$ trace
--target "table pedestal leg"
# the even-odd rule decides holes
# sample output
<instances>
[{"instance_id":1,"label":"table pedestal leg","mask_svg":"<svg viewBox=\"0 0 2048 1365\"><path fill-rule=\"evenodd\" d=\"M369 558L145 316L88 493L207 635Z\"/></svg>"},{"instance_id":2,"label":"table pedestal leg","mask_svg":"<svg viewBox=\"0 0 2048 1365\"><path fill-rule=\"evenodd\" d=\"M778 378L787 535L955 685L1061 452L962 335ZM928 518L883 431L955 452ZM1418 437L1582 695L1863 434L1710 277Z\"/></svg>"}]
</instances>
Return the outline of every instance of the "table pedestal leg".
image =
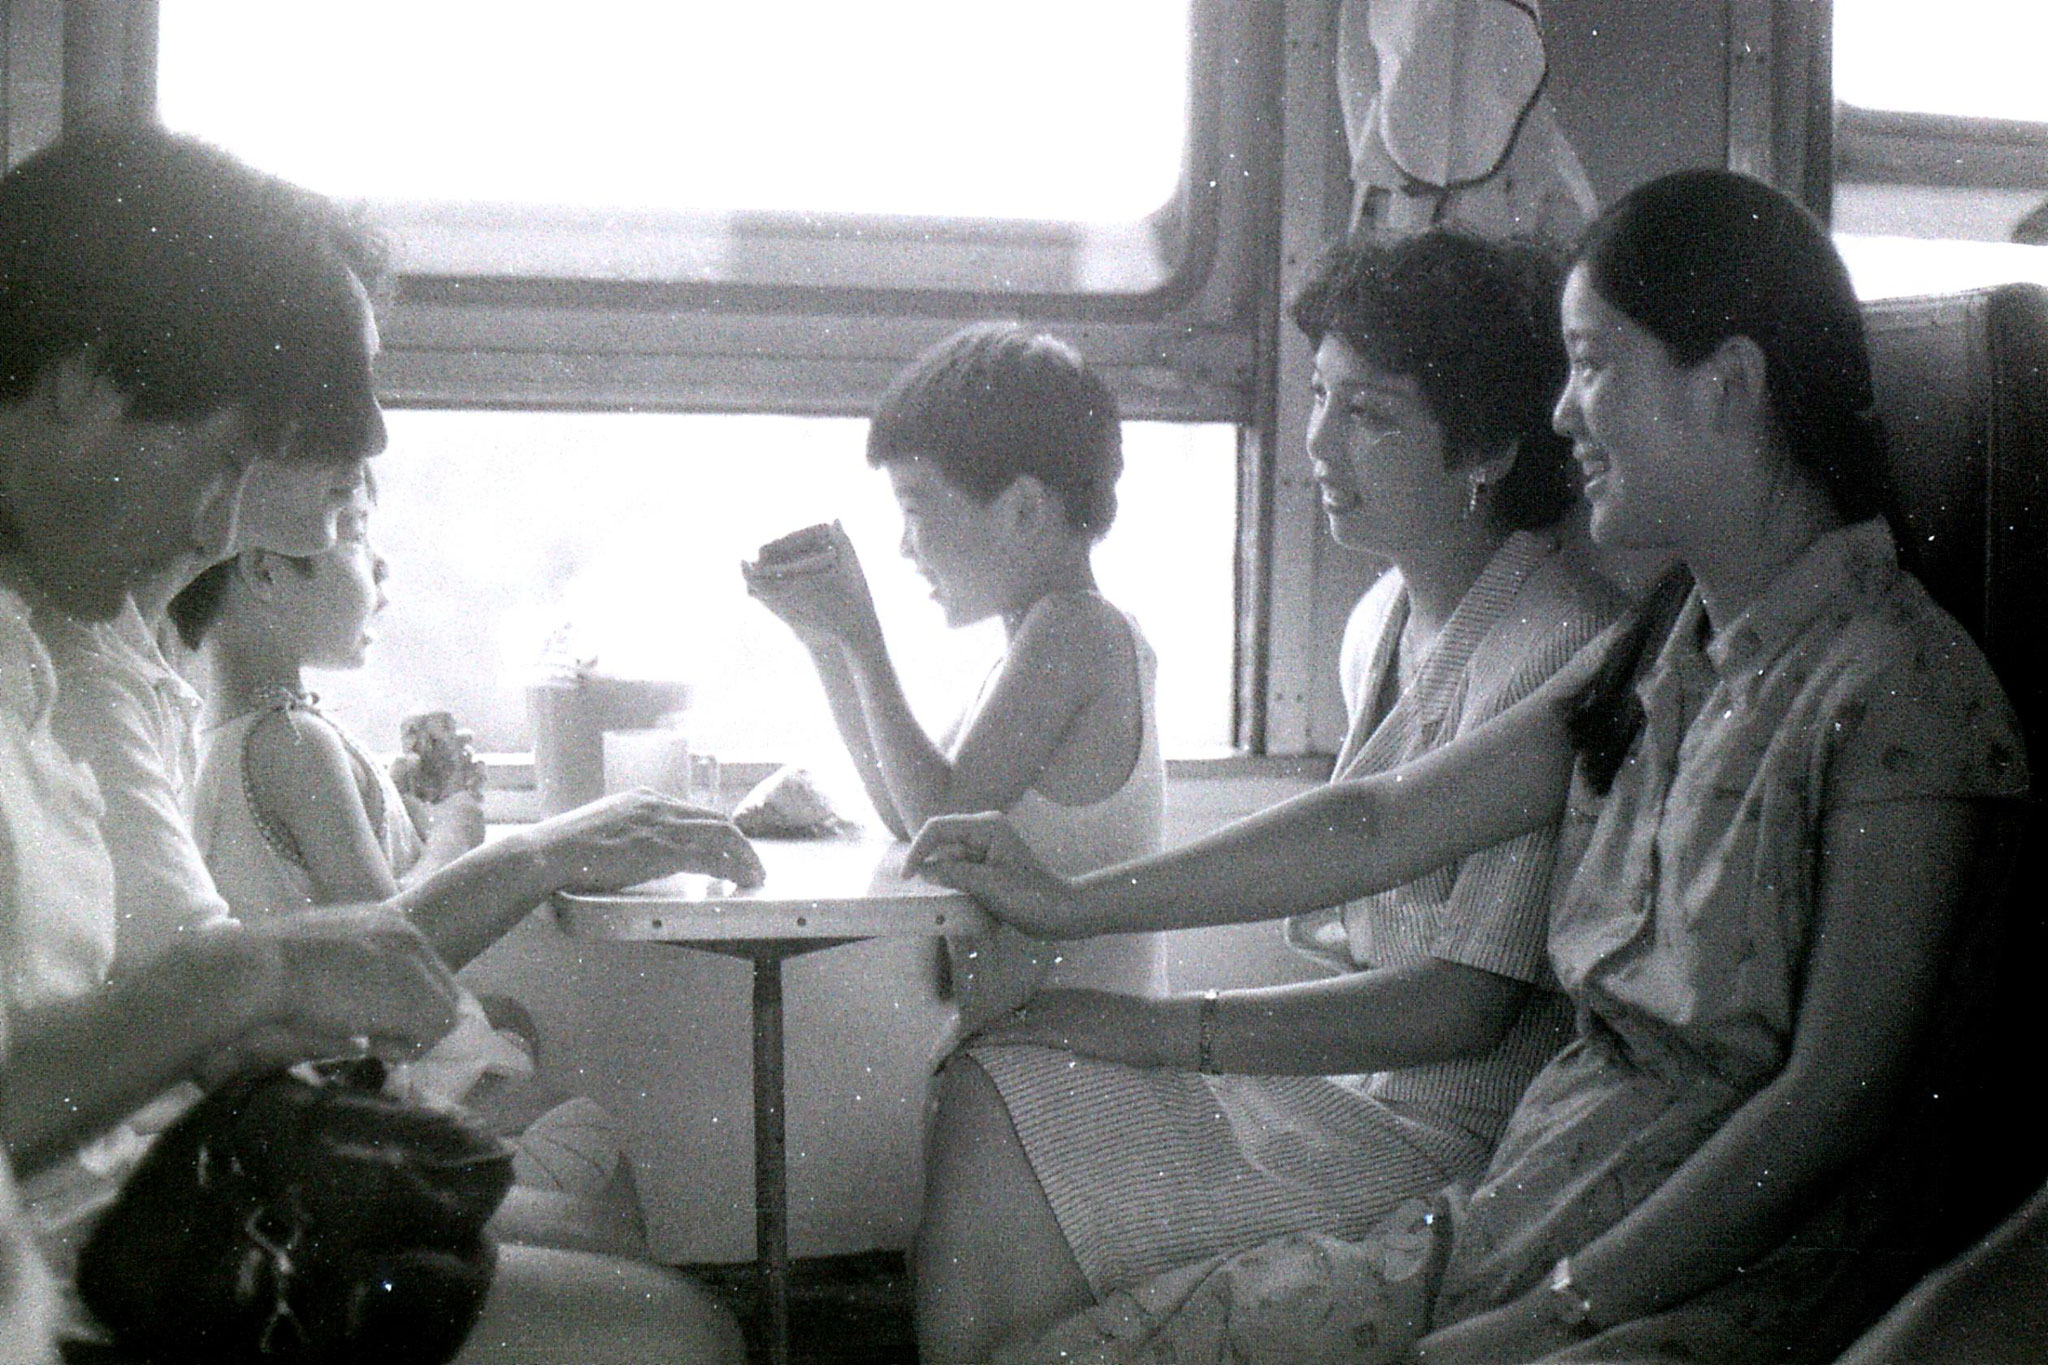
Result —
<instances>
[{"instance_id":1,"label":"table pedestal leg","mask_svg":"<svg viewBox=\"0 0 2048 1365\"><path fill-rule=\"evenodd\" d=\"M753 1067L757 1255L762 1277L763 1322L771 1365L788 1365L790 1358L789 1309L789 1274L784 1071L782 957L771 952L754 958L752 975Z\"/></svg>"}]
</instances>

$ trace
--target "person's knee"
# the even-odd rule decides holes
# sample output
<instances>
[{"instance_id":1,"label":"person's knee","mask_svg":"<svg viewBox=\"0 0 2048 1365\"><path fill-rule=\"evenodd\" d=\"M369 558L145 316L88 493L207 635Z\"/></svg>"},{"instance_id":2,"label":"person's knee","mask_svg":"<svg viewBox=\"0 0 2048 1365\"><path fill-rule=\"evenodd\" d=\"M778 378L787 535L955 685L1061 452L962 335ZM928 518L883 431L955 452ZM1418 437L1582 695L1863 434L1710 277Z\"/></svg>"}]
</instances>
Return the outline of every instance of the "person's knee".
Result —
<instances>
[{"instance_id":1,"label":"person's knee","mask_svg":"<svg viewBox=\"0 0 2048 1365\"><path fill-rule=\"evenodd\" d=\"M745 1360L744 1341L733 1315L702 1287L680 1275L651 1264L614 1257L523 1246L501 1246L498 1269L482 1315L457 1359L457 1365L532 1365L573 1360L582 1365L656 1365L738 1365Z\"/></svg>"}]
</instances>

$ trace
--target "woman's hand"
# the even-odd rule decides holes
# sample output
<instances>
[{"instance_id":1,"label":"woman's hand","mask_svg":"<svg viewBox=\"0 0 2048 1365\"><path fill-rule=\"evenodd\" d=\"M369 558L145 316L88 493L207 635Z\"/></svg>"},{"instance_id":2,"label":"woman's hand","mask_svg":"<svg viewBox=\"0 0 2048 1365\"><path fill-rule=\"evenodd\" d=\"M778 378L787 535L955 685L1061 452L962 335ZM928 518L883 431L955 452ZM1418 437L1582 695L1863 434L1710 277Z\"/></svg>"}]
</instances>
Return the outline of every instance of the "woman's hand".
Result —
<instances>
[{"instance_id":1,"label":"woman's hand","mask_svg":"<svg viewBox=\"0 0 2048 1365\"><path fill-rule=\"evenodd\" d=\"M1198 1022L1199 997L1148 998L1092 990L1056 989L1041 992L1012 1014L978 1031L976 1041L1000 1044L1030 1044L1066 1050L1082 1056L1134 1066L1196 1071L1199 1051Z\"/></svg>"},{"instance_id":2,"label":"woman's hand","mask_svg":"<svg viewBox=\"0 0 2048 1365\"><path fill-rule=\"evenodd\" d=\"M1071 883L1048 871L1007 821L997 813L937 816L922 826L905 857L905 872L969 894L992 916L1035 938L1054 940L1088 937L1097 931L1086 923L1085 912Z\"/></svg>"},{"instance_id":3,"label":"woman's hand","mask_svg":"<svg viewBox=\"0 0 2048 1365\"><path fill-rule=\"evenodd\" d=\"M832 523L821 550L787 562L768 561L742 562L742 573L749 593L790 626L808 646L832 642L858 651L881 648L882 632L868 585L852 543L838 523Z\"/></svg>"},{"instance_id":4,"label":"woman's hand","mask_svg":"<svg viewBox=\"0 0 2048 1365\"><path fill-rule=\"evenodd\" d=\"M600 799L531 826L524 834L547 868L546 880L556 889L587 892L616 890L680 871L728 879L742 887L759 886L765 875L757 854L739 830L724 816L645 788Z\"/></svg>"}]
</instances>

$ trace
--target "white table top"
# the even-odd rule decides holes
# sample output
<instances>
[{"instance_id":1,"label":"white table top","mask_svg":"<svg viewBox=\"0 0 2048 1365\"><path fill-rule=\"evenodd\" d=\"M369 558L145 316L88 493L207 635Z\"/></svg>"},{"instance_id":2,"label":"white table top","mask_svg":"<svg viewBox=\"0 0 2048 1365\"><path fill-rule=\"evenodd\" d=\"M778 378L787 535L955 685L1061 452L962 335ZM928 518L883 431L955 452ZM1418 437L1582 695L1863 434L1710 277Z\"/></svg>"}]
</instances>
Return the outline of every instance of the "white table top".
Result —
<instances>
[{"instance_id":1,"label":"white table top","mask_svg":"<svg viewBox=\"0 0 2048 1365\"><path fill-rule=\"evenodd\" d=\"M560 893L554 899L559 922L573 937L622 941L706 943L769 939L953 936L987 932L993 925L968 896L931 883L899 876L906 845L869 835L825 840L754 840L767 876L762 887L739 891L730 882L684 873L608 894Z\"/></svg>"}]
</instances>

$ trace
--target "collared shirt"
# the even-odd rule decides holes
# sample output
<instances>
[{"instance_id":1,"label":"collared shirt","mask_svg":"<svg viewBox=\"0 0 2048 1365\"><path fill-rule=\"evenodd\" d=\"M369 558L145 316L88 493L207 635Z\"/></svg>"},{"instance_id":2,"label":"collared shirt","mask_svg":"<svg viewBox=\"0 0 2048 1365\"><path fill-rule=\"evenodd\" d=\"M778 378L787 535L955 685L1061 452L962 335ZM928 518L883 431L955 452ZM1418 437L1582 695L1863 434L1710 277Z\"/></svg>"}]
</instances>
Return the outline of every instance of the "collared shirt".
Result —
<instances>
[{"instance_id":1,"label":"collared shirt","mask_svg":"<svg viewBox=\"0 0 2048 1365\"><path fill-rule=\"evenodd\" d=\"M1702 602L1695 591L1638 686L1646 723L1604 800L1575 783L1570 820L1592 823L1584 854L1552 917L1551 954L1558 979L1579 1003L1581 1036L1533 1080L1499 1141L1489 1172L1450 1220L1456 1231L1435 1310L1440 1326L1493 1307L1539 1284L1560 1256L1581 1250L1658 1191L1789 1059L1819 905L1829 817L1860 805L1924 799L1961 800L2023 796L2028 775L2013 715L1981 652L1898 563L1888 529L1874 520L1825 534L1710 642Z\"/></svg>"},{"instance_id":2,"label":"collared shirt","mask_svg":"<svg viewBox=\"0 0 2048 1365\"><path fill-rule=\"evenodd\" d=\"M1340 970L1411 964L1435 957L1538 986L1504 1042L1483 1057L1406 1069L1373 1078L1371 1094L1454 1125L1490 1145L1527 1081L1568 1037L1569 1008L1555 992L1544 949L1557 830L1554 825L1490 848L1390 891L1289 921L1289 943ZM1396 768L1483 724L1536 689L1613 620L1618 604L1614 592L1544 535L1517 531L1498 549L1448 619L1405 690L1396 688L1397 650L1409 603L1398 572L1388 574L1363 600L1347 633L1345 691L1352 722L1334 774L1337 781Z\"/></svg>"},{"instance_id":3,"label":"collared shirt","mask_svg":"<svg viewBox=\"0 0 2048 1365\"><path fill-rule=\"evenodd\" d=\"M1898 565L1890 532L1872 520L1824 536L1739 617L1708 641L1703 606L1696 591L1639 690L1647 716L1643 735L1613 785L1597 828L1553 923L1552 954L1559 979L1644 1068L1716 1077L1745 1091L1781 1068L1789 1051L1817 896L1816 836L1827 813L1858 804L1919 799L2023 796L2029 776L2016 724L1998 683L1974 643Z\"/></svg>"},{"instance_id":4,"label":"collared shirt","mask_svg":"<svg viewBox=\"0 0 2048 1365\"><path fill-rule=\"evenodd\" d=\"M196 767L196 724L201 702L196 692L165 659L151 631L132 602L113 620L95 623L78 622L53 604L37 603L35 624L50 653L60 684L51 724L59 741L73 757L93 768L107 812L101 826L115 870L118 966L125 971L149 961L187 931L229 920L230 912L201 855L187 814Z\"/></svg>"},{"instance_id":5,"label":"collared shirt","mask_svg":"<svg viewBox=\"0 0 2048 1365\"><path fill-rule=\"evenodd\" d=\"M9 1014L96 988L111 953L112 876L98 835L100 802L91 775L62 753L48 723L58 684L48 656L31 626L28 605L6 582L5 566L0 564L0 949L4 995L0 995L0 1056L5 1056ZM0 1156L0 1360L34 1362L55 1358L53 1336L58 1309L53 1283L33 1245L4 1161Z\"/></svg>"},{"instance_id":6,"label":"collared shirt","mask_svg":"<svg viewBox=\"0 0 2048 1365\"><path fill-rule=\"evenodd\" d=\"M0 930L5 930L7 1003L17 1009L69 999L99 989L111 964L114 942L112 874L99 828L104 809L92 772L63 752L51 729L59 682L22 593L0 576L0 747L0 898Z\"/></svg>"}]
</instances>

